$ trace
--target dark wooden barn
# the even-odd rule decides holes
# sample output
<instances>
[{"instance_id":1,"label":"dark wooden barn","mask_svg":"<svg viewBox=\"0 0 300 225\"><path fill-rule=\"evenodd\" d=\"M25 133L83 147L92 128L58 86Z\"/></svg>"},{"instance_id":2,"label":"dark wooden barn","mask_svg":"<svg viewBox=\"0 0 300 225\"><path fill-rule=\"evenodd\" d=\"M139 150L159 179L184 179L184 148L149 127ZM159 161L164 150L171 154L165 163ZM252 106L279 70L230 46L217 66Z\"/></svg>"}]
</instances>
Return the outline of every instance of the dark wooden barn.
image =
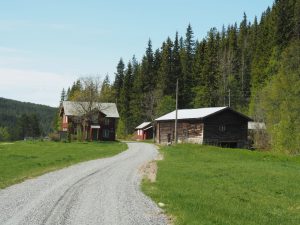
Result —
<instances>
[{"instance_id":1,"label":"dark wooden barn","mask_svg":"<svg viewBox=\"0 0 300 225\"><path fill-rule=\"evenodd\" d=\"M212 108L184 109L178 110L178 117L177 135L179 143L188 143L207 144L228 147L237 147L241 148L248 147L248 123L252 119L228 107L210 107ZM155 136L156 143L165 144L174 142L175 132L175 110L155 120Z\"/></svg>"}]
</instances>

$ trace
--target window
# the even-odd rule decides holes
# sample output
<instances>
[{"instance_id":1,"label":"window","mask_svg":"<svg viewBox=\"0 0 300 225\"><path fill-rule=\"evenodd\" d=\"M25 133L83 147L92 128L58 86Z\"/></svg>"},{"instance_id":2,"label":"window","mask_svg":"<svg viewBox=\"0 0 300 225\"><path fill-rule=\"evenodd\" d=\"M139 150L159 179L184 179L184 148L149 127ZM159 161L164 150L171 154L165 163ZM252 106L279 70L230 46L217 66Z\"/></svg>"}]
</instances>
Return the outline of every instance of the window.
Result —
<instances>
[{"instance_id":1,"label":"window","mask_svg":"<svg viewBox=\"0 0 300 225\"><path fill-rule=\"evenodd\" d=\"M94 123L98 123L98 116L99 115L95 114L93 115L92 116L92 122Z\"/></svg>"},{"instance_id":2,"label":"window","mask_svg":"<svg viewBox=\"0 0 300 225\"><path fill-rule=\"evenodd\" d=\"M110 133L108 129L104 129L103 132L103 137L105 138L109 138L109 135Z\"/></svg>"},{"instance_id":3,"label":"window","mask_svg":"<svg viewBox=\"0 0 300 225\"><path fill-rule=\"evenodd\" d=\"M220 133L221 132L225 132L226 130L226 125L220 125L219 128Z\"/></svg>"},{"instance_id":4,"label":"window","mask_svg":"<svg viewBox=\"0 0 300 225\"><path fill-rule=\"evenodd\" d=\"M104 125L109 125L110 121L109 118L104 118Z\"/></svg>"},{"instance_id":5,"label":"window","mask_svg":"<svg viewBox=\"0 0 300 225\"><path fill-rule=\"evenodd\" d=\"M186 139L188 137L188 133L187 129L183 129L183 135Z\"/></svg>"}]
</instances>

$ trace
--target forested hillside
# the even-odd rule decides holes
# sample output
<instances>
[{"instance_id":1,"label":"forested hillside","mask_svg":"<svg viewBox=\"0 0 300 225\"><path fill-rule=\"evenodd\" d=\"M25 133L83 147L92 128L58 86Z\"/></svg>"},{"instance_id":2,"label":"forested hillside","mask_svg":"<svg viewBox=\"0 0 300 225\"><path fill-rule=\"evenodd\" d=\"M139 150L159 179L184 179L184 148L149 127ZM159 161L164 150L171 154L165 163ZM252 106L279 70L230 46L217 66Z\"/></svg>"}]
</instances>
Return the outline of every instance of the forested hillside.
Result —
<instances>
[{"instance_id":1,"label":"forested hillside","mask_svg":"<svg viewBox=\"0 0 300 225\"><path fill-rule=\"evenodd\" d=\"M52 107L37 104L21 102L4 98L0 98L0 142L2 138L3 139L16 140L24 138L24 136L34 136L45 135L49 133L52 129L52 125L55 114L57 111L57 109Z\"/></svg>"},{"instance_id":2,"label":"forested hillside","mask_svg":"<svg viewBox=\"0 0 300 225\"><path fill-rule=\"evenodd\" d=\"M175 94L176 80L179 79L179 108L187 108L221 106L228 105L237 110L247 114L257 121L266 122L268 130L268 138L263 141L271 145L273 149L295 153L300 151L300 66L300 0L276 0L271 8L266 9L259 18L249 21L245 13L241 22L230 25L219 30L212 28L204 39L195 37L191 25L188 25L185 36L181 36L176 32L174 39L169 37L164 41L159 49L153 50L151 40L149 40L144 57L139 61L134 57L126 65L121 58L118 64L114 82L110 83L107 76L102 86L102 93L103 101L117 102L118 107L121 117L119 124L119 134L129 135L139 123L149 121L175 108ZM77 81L68 92L69 96L81 86Z\"/></svg>"}]
</instances>

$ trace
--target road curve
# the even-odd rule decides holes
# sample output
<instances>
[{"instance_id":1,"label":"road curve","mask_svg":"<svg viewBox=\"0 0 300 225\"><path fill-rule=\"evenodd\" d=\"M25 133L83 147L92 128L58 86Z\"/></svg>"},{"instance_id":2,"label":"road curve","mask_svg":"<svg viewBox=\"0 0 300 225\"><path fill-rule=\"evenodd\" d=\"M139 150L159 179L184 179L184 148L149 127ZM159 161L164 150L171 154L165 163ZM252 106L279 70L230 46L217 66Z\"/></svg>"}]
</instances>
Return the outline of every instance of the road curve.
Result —
<instances>
[{"instance_id":1,"label":"road curve","mask_svg":"<svg viewBox=\"0 0 300 225\"><path fill-rule=\"evenodd\" d=\"M46 174L37 178L31 179L19 184L0 190L0 224L3 225L51 225L66 225L70 224L75 225L134 225L167 224L166 219L159 208L147 197L140 190L139 185L141 177L138 171L139 167L144 163L155 158L158 153L154 145L142 143L128 143L128 150L114 157L90 161L82 163L57 171Z\"/></svg>"}]
</instances>

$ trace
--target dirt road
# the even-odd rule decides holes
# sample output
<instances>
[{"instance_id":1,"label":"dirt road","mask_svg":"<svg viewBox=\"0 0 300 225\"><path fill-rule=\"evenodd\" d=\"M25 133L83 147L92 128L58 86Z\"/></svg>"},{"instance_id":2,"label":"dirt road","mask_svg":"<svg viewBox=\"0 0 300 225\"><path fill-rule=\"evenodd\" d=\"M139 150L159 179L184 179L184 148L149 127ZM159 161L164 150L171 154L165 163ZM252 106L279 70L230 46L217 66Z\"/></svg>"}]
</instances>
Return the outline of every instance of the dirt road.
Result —
<instances>
[{"instance_id":1,"label":"dirt road","mask_svg":"<svg viewBox=\"0 0 300 225\"><path fill-rule=\"evenodd\" d=\"M28 224L33 225L44 224L100 225L128 225L167 224L166 219L156 205L140 191L139 186L141 177L138 172L138 168L144 163L155 158L158 153L154 146L150 144L138 143L128 143L129 150L111 158L101 159L82 163L57 171L46 174L37 178L31 179L0 191L0 225L7 225Z\"/></svg>"}]
</instances>

